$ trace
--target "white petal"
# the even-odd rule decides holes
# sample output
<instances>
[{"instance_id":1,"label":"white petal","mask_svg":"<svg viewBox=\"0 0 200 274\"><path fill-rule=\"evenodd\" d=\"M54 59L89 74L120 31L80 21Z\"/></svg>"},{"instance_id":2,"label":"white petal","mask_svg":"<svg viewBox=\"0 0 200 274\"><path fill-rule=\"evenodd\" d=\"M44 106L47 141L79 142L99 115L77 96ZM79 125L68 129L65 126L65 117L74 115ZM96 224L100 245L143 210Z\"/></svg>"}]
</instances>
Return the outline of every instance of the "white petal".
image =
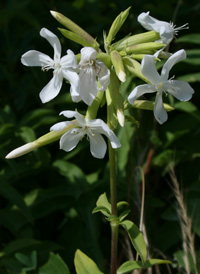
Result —
<instances>
[{"instance_id":1,"label":"white petal","mask_svg":"<svg viewBox=\"0 0 200 274\"><path fill-rule=\"evenodd\" d=\"M173 38L174 32L174 30L171 24L163 21L158 20L153 17L149 15L149 12L142 12L138 17L138 21L145 29L149 30L153 30L159 33L161 38L162 42L166 44L170 43Z\"/></svg>"},{"instance_id":2,"label":"white petal","mask_svg":"<svg viewBox=\"0 0 200 274\"><path fill-rule=\"evenodd\" d=\"M187 101L191 99L192 95L194 92L193 88L186 82L177 80L170 81L169 79L167 86L167 91L170 93L179 100L182 101Z\"/></svg>"},{"instance_id":3,"label":"white petal","mask_svg":"<svg viewBox=\"0 0 200 274\"><path fill-rule=\"evenodd\" d=\"M154 109L154 115L157 121L161 124L162 124L167 120L168 116L166 111L163 105L162 94L162 93L157 92L156 97Z\"/></svg>"},{"instance_id":4,"label":"white petal","mask_svg":"<svg viewBox=\"0 0 200 274\"><path fill-rule=\"evenodd\" d=\"M65 117L70 118L75 117L77 121L81 127L85 126L85 122L86 124L84 116L79 113L75 111L62 111L60 114L60 115L64 115Z\"/></svg>"},{"instance_id":5,"label":"white petal","mask_svg":"<svg viewBox=\"0 0 200 274\"><path fill-rule=\"evenodd\" d=\"M62 86L62 79L63 81L62 75L61 75L58 73L56 73L51 80L42 90L39 95L42 102L44 103L48 102L54 98L58 95Z\"/></svg>"},{"instance_id":6,"label":"white petal","mask_svg":"<svg viewBox=\"0 0 200 274\"><path fill-rule=\"evenodd\" d=\"M121 145L118 140L115 134L114 133L105 122L100 119L95 119L93 120L87 121L87 123L86 123L90 128L94 134L98 133L103 134L110 140L111 145L113 148L117 148L121 147Z\"/></svg>"},{"instance_id":7,"label":"white petal","mask_svg":"<svg viewBox=\"0 0 200 274\"><path fill-rule=\"evenodd\" d=\"M42 67L48 65L52 66L54 62L49 56L45 54L35 50L31 50L22 55L21 60L22 64L26 66L40 66Z\"/></svg>"},{"instance_id":8,"label":"white petal","mask_svg":"<svg viewBox=\"0 0 200 274\"><path fill-rule=\"evenodd\" d=\"M155 87L153 85L143 84L145 85L140 85L135 88L134 89L130 94L128 97L128 100L130 104L133 104L136 99L146 93L151 93L156 92Z\"/></svg>"},{"instance_id":9,"label":"white petal","mask_svg":"<svg viewBox=\"0 0 200 274\"><path fill-rule=\"evenodd\" d=\"M72 69L62 69L63 77L69 81L71 85L70 91L72 99L75 102L77 102L81 100L79 88L80 84L80 82L78 74Z\"/></svg>"},{"instance_id":10,"label":"white petal","mask_svg":"<svg viewBox=\"0 0 200 274\"><path fill-rule=\"evenodd\" d=\"M94 157L100 159L104 158L106 152L107 146L105 141L101 135L97 133L96 132L94 136L93 136L89 134L88 134L90 141L90 149L91 153L93 156Z\"/></svg>"},{"instance_id":11,"label":"white petal","mask_svg":"<svg viewBox=\"0 0 200 274\"><path fill-rule=\"evenodd\" d=\"M169 76L169 72L174 65L178 62L186 58L186 54L185 50L181 49L183 50L180 50L175 53L171 56L169 58L164 65L162 69L161 74L162 81L166 81L167 80Z\"/></svg>"},{"instance_id":12,"label":"white petal","mask_svg":"<svg viewBox=\"0 0 200 274\"><path fill-rule=\"evenodd\" d=\"M60 140L60 149L62 149L67 152L73 150L77 145L81 138L82 138L83 134L79 132L79 129L75 128L76 129L72 129L67 132L63 135L62 136Z\"/></svg>"},{"instance_id":13,"label":"white petal","mask_svg":"<svg viewBox=\"0 0 200 274\"><path fill-rule=\"evenodd\" d=\"M83 69L81 70L79 75L80 79L80 95L82 99L86 104L90 106L96 96L97 92L97 85L96 76L96 72L93 68L89 68L87 69Z\"/></svg>"},{"instance_id":14,"label":"white petal","mask_svg":"<svg viewBox=\"0 0 200 274\"><path fill-rule=\"evenodd\" d=\"M69 124L71 123L67 121L65 122L61 122L57 123L50 128L50 131L60 131L64 129L68 124Z\"/></svg>"},{"instance_id":15,"label":"white petal","mask_svg":"<svg viewBox=\"0 0 200 274\"><path fill-rule=\"evenodd\" d=\"M40 35L46 39L52 46L54 49L54 61L59 62L61 53L61 45L59 40L57 36L53 33L47 29L46 28L42 28L40 32Z\"/></svg>"},{"instance_id":16,"label":"white petal","mask_svg":"<svg viewBox=\"0 0 200 274\"><path fill-rule=\"evenodd\" d=\"M63 56L60 61L60 62L62 69L65 68L72 68L76 69L77 67L77 60L75 54L70 50L68 50L67 53L67 55Z\"/></svg>"},{"instance_id":17,"label":"white petal","mask_svg":"<svg viewBox=\"0 0 200 274\"><path fill-rule=\"evenodd\" d=\"M90 47L85 47L81 49L81 59L79 64L80 66L86 62L87 62L91 60L96 60L97 51L94 48Z\"/></svg>"},{"instance_id":18,"label":"white petal","mask_svg":"<svg viewBox=\"0 0 200 274\"><path fill-rule=\"evenodd\" d=\"M101 88L98 90L102 91L106 90L110 82L110 70L106 67L104 63L97 60L96 63L99 67L100 65L100 71L101 72L97 73L99 82L101 84Z\"/></svg>"},{"instance_id":19,"label":"white petal","mask_svg":"<svg viewBox=\"0 0 200 274\"><path fill-rule=\"evenodd\" d=\"M153 84L155 84L160 82L160 76L157 71L155 65L155 57L151 55L145 55L142 60L141 65L141 70L144 76Z\"/></svg>"}]
</instances>

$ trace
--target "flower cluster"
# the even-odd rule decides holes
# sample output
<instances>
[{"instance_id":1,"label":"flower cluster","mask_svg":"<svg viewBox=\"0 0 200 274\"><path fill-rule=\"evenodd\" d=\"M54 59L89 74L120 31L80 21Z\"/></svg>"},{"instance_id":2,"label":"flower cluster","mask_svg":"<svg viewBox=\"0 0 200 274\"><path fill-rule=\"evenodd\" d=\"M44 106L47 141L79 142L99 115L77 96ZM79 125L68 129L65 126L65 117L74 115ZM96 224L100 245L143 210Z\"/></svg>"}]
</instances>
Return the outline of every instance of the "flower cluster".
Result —
<instances>
[{"instance_id":1,"label":"flower cluster","mask_svg":"<svg viewBox=\"0 0 200 274\"><path fill-rule=\"evenodd\" d=\"M72 31L60 29L63 35L83 46L79 55L75 55L71 50L67 50L67 54L61 57L61 45L58 37L46 28L41 28L40 35L50 43L54 50L54 54L53 59L47 55L35 50L31 50L25 53L21 58L21 62L26 66L40 66L43 71L53 70L53 76L49 83L41 90L40 94L41 102L46 103L53 99L59 94L64 79L70 83L70 93L73 102L77 102L82 101L89 106L85 117L76 111L64 111L60 113L68 118L74 117L75 120L58 123L51 127L50 132L57 132L60 139L60 148L66 151L70 151L75 148L80 140L86 135L90 143L90 150L92 155L97 158L103 158L106 152L107 147L102 134L108 138L113 149L121 146L116 136L108 125L115 129L119 123L122 127L124 124L124 105L120 89L121 82L125 82L127 71L134 74L138 77L146 82L146 84L136 86L131 93L127 96L128 102L134 106L137 98L147 93L156 93L155 105L152 101L152 107L155 118L160 124L164 123L168 117L163 101L162 95L169 93L179 100L184 101L190 100L194 91L188 83L169 78L170 69L177 63L186 58L186 52L182 49L171 55L164 54L170 58L164 63L160 76L156 69L156 63L163 54L166 47L172 40L180 29L187 28L187 24L176 29L173 24L157 20L149 15L149 12L141 13L138 17L138 21L148 32L141 34L126 37L112 44L112 42L128 15L129 8L118 16L113 23L107 36L104 35L105 54L100 50L99 45L95 39L74 23L59 13L51 12L52 15L63 25ZM98 108L101 102L102 96L97 101L98 91L103 92L105 91L109 120L107 125L102 119L95 119ZM29 145L10 153L7 158L17 157L23 154L32 150L36 145ZM95 98L98 103L94 104Z\"/></svg>"}]
</instances>

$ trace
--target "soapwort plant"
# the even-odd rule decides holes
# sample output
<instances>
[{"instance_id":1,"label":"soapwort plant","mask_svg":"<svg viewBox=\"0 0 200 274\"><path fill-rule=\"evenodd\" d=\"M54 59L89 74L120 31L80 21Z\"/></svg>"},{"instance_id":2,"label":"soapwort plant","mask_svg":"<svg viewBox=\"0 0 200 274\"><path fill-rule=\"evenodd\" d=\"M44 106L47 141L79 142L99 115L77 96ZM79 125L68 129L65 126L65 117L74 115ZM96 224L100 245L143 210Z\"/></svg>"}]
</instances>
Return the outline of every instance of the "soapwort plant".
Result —
<instances>
[{"instance_id":1,"label":"soapwort plant","mask_svg":"<svg viewBox=\"0 0 200 274\"><path fill-rule=\"evenodd\" d=\"M127 36L116 42L116 36L128 16L130 8L118 14L107 35L104 31L104 51L100 48L100 44L84 30L62 14L55 11L51 11L52 16L66 28L59 28L60 32L67 38L82 46L80 53L75 54L69 49L66 54L61 58L61 45L57 36L46 28L42 28L40 33L52 46L54 50L53 58L35 50L31 50L22 55L21 61L24 66L40 66L42 70L48 72L53 71L53 79L39 92L42 103L48 102L59 95L63 82L67 81L70 85L71 100L76 103L82 100L86 105L85 113L78 112L75 105L73 110L63 110L60 114L71 120L63 121L53 125L48 133L34 141L12 151L5 157L9 159L19 157L37 148L55 141L60 140L60 148L66 152L73 150L84 137L90 142L90 151L93 156L100 159L104 158L107 148L105 138L108 138L108 149L110 173L110 198L105 192L98 198L93 213L101 212L110 224L111 230L111 251L110 274L118 274L129 273L136 269L144 269L157 264L169 264L167 260L148 258L146 245L143 234L135 224L127 218L129 213L127 201L117 201L117 180L115 156L115 150L119 148L123 149L117 137L117 127L123 127L125 123L136 120L127 113L129 108L147 109L152 110L156 120L162 125L168 118L167 112L173 109L170 105L163 103L163 97L168 94L172 95L181 101L190 100L194 91L188 83L181 81L175 80L173 75L170 75L170 69L177 63L186 58L186 52L182 49L173 54L164 51L167 45L171 42L178 30L185 27L176 28L170 23L160 21L150 16L149 12L138 15L138 21L149 31L139 34ZM118 266L118 246L119 230L124 229L128 235L133 246L140 259L125 262ZM75 254L75 266L77 274L102 274L94 261L78 249ZM124 99L121 92L121 84L127 81L127 74L134 75L145 83L136 87ZM137 100L146 93L156 93L155 102L147 100ZM101 106L107 110L107 121L98 118L98 110ZM164 55L165 61L159 76L155 65L160 62ZM66 274L70 271L66 268Z\"/></svg>"}]
</instances>

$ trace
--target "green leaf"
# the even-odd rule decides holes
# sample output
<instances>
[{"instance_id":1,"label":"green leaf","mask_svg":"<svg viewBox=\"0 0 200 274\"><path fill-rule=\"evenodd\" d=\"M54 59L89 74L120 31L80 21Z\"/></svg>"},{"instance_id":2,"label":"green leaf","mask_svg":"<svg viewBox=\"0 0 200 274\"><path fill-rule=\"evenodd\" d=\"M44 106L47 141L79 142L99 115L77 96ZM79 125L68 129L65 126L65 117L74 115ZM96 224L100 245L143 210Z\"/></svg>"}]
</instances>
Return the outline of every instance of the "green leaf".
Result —
<instances>
[{"instance_id":1,"label":"green leaf","mask_svg":"<svg viewBox=\"0 0 200 274\"><path fill-rule=\"evenodd\" d=\"M198 72L196 73L189 74L181 76L180 76L176 79L183 81L185 81L191 83L200 82L200 73Z\"/></svg>"},{"instance_id":2,"label":"green leaf","mask_svg":"<svg viewBox=\"0 0 200 274\"><path fill-rule=\"evenodd\" d=\"M200 49L192 49L190 50L186 50L187 56L187 58L183 60L183 62L194 65L200 65Z\"/></svg>"},{"instance_id":3,"label":"green leaf","mask_svg":"<svg viewBox=\"0 0 200 274\"><path fill-rule=\"evenodd\" d=\"M200 44L200 34L198 33L194 33L186 35L185 35L175 40L176 43L181 43L179 42L187 43Z\"/></svg>"},{"instance_id":4,"label":"green leaf","mask_svg":"<svg viewBox=\"0 0 200 274\"><path fill-rule=\"evenodd\" d=\"M143 261L128 261L124 263L118 268L117 273L118 274L124 274L132 271L136 269L143 269L151 267L154 265L161 264L167 264L171 263L171 262L167 260L155 259L149 259L151 260L147 260L144 265L142 262Z\"/></svg>"},{"instance_id":5,"label":"green leaf","mask_svg":"<svg viewBox=\"0 0 200 274\"><path fill-rule=\"evenodd\" d=\"M129 220L125 220L120 223L127 232L132 243L134 247L139 254L141 258L143 263L145 263L147 254L147 251L146 246L143 235L135 224Z\"/></svg>"},{"instance_id":6,"label":"green leaf","mask_svg":"<svg viewBox=\"0 0 200 274\"><path fill-rule=\"evenodd\" d=\"M123 212L119 215L119 221L121 222L122 221L127 217L130 212L130 210L127 210Z\"/></svg>"},{"instance_id":7,"label":"green leaf","mask_svg":"<svg viewBox=\"0 0 200 274\"><path fill-rule=\"evenodd\" d=\"M101 272L93 260L89 258L89 257L79 250L77 250L75 254L75 266L77 274L103 274L103 272Z\"/></svg>"},{"instance_id":8,"label":"green leaf","mask_svg":"<svg viewBox=\"0 0 200 274\"><path fill-rule=\"evenodd\" d=\"M70 274L68 267L62 259L58 254L50 253L50 255L49 259L47 263L41 267L40 268L38 274Z\"/></svg>"},{"instance_id":9,"label":"green leaf","mask_svg":"<svg viewBox=\"0 0 200 274\"><path fill-rule=\"evenodd\" d=\"M105 192L104 194L100 195L96 203L97 207L93 210L93 214L94 213L101 211L103 215L104 214L107 218L110 214L111 216L111 205L108 201L106 194Z\"/></svg>"}]
</instances>

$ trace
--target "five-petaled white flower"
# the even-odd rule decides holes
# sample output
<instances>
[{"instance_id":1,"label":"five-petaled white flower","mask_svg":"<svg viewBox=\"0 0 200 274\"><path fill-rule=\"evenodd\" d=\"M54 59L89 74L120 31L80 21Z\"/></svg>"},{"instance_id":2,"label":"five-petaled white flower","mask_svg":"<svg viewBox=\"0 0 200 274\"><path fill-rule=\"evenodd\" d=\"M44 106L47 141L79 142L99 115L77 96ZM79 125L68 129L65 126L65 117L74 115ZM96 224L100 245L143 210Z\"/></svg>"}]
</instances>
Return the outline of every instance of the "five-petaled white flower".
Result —
<instances>
[{"instance_id":1,"label":"five-petaled white flower","mask_svg":"<svg viewBox=\"0 0 200 274\"><path fill-rule=\"evenodd\" d=\"M75 117L77 119L73 121L60 122L51 127L50 131L58 131L62 130L69 124L74 124L76 127L68 131L61 137L60 142L60 148L68 152L72 150L77 146L78 142L82 139L84 135L88 135L87 136L90 142L90 150L92 155L97 158L102 159L105 155L107 147L106 143L104 139L100 134L104 134L110 141L112 148L119 148L121 145L113 131L109 128L107 124L100 119L89 120L79 113L75 111L64 111L59 114L69 118Z\"/></svg>"},{"instance_id":2,"label":"five-petaled white flower","mask_svg":"<svg viewBox=\"0 0 200 274\"><path fill-rule=\"evenodd\" d=\"M43 27L40 32L40 35L46 39L50 43L54 49L54 59L50 58L49 56L45 54L35 50L31 50L22 55L21 60L22 64L26 66L41 66L43 71L48 71L49 69L53 69L53 77L49 83L44 87L40 93L40 97L43 103L45 103L51 100L57 96L62 86L63 78L67 79L71 84L70 93L71 91L72 100L76 102L78 97L79 81L79 77L76 72L77 66L77 61L76 57L72 51L68 50L66 55L61 58L61 45L59 40L56 35L47 29Z\"/></svg>"},{"instance_id":3,"label":"five-petaled white flower","mask_svg":"<svg viewBox=\"0 0 200 274\"><path fill-rule=\"evenodd\" d=\"M98 90L102 91L106 90L109 84L110 80L110 72L103 62L96 60L97 51L94 49L90 47L85 47L81 49L81 59L79 63L79 67L80 87L79 91L80 97L87 105L91 105L93 101L96 96ZM97 80L98 80L101 86L98 88Z\"/></svg>"},{"instance_id":4,"label":"five-petaled white flower","mask_svg":"<svg viewBox=\"0 0 200 274\"><path fill-rule=\"evenodd\" d=\"M178 62L186 58L186 54L184 50L180 50L173 54L166 62L163 67L160 76L158 73L155 66L155 57L150 55L145 55L142 61L141 66L141 70L144 76L149 80L151 84L146 84L137 86L131 93L128 98L128 100L132 105L136 99L146 93L152 93L157 92L156 97L154 109L154 115L157 121L161 124L167 120L168 116L166 110L164 109L162 97L163 92L172 94L176 98L181 101L186 101L190 100L194 91L190 85L186 82L177 80L173 80L172 78L168 80L169 74L170 69Z\"/></svg>"},{"instance_id":5,"label":"five-petaled white flower","mask_svg":"<svg viewBox=\"0 0 200 274\"><path fill-rule=\"evenodd\" d=\"M161 42L162 42L167 45L168 45L177 34L179 30L188 28L188 24L186 24L180 27L177 27L171 23L166 22L158 20L153 17L149 15L149 12L142 12L138 17L138 21L145 29L149 30L153 30L159 33L160 34Z\"/></svg>"}]
</instances>

